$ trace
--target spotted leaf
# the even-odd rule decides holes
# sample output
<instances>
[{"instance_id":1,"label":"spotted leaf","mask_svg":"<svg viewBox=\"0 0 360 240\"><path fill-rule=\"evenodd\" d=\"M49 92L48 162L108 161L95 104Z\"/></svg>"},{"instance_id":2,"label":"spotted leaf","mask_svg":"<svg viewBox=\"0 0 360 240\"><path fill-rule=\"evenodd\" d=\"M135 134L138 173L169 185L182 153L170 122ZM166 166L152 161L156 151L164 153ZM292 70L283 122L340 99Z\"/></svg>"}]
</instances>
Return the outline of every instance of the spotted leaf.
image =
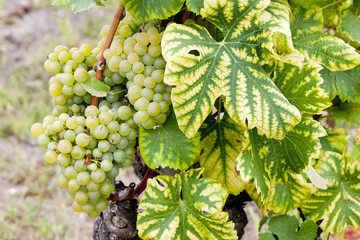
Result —
<instances>
[{"instance_id":1,"label":"spotted leaf","mask_svg":"<svg viewBox=\"0 0 360 240\"><path fill-rule=\"evenodd\" d=\"M244 128L239 126L226 114L221 120L217 121L210 115L204 123L204 127L200 129L201 131L201 141L204 148L199 160L201 165L204 169L203 176L212 178L218 180L231 194L238 195L245 187L246 183L241 178L240 173L237 172L236 167L236 159L240 152L243 146L243 142L245 141L244 132Z\"/></svg>"},{"instance_id":2,"label":"spotted leaf","mask_svg":"<svg viewBox=\"0 0 360 240\"><path fill-rule=\"evenodd\" d=\"M146 22L155 19L166 19L173 15L174 15L180 11L183 5L185 0L121 0L122 4L125 6L126 10L130 12L133 16Z\"/></svg>"},{"instance_id":3,"label":"spotted leaf","mask_svg":"<svg viewBox=\"0 0 360 240\"><path fill-rule=\"evenodd\" d=\"M150 168L155 169L159 167L168 167L176 169L185 170L189 168L200 154L201 147L200 140L200 134L197 134L194 138L188 139L179 128L176 119L175 114L171 113L166 123L155 129L145 129L140 126L139 139L139 143L140 151L145 162Z\"/></svg>"},{"instance_id":4,"label":"spotted leaf","mask_svg":"<svg viewBox=\"0 0 360 240\"><path fill-rule=\"evenodd\" d=\"M340 154L332 152L326 152L326 154L320 158L315 168L320 175L327 181L328 189L325 190L319 189L308 199L302 207L303 211L307 216L316 221L322 219L320 227L325 231L333 233L339 233L345 230L350 224L355 229L360 229L360 183L359 179L360 171L358 162L352 163Z\"/></svg>"},{"instance_id":5,"label":"spotted leaf","mask_svg":"<svg viewBox=\"0 0 360 240\"><path fill-rule=\"evenodd\" d=\"M325 109L331 106L332 104L329 97L321 87L320 89L320 85L323 81L319 72L321 68L317 66L313 66L308 64L302 67L298 67L290 64L279 63L275 68L274 74L275 76L273 80L278 87L291 104L295 106L303 113L315 114L319 114Z\"/></svg>"},{"instance_id":6,"label":"spotted leaf","mask_svg":"<svg viewBox=\"0 0 360 240\"><path fill-rule=\"evenodd\" d=\"M219 96L224 96L224 105L230 117L236 122L251 129L257 127L259 134L264 134L270 138L280 139L299 122L301 117L299 111L286 99L260 66L257 43L258 36L262 33L257 16L270 2L267 0L233 1L205 0L201 15L209 20L223 32L224 38L221 42L216 42L205 28L194 23L189 23L188 25L174 24L169 25L165 31L163 38L162 45L164 56L167 61L164 81L168 84L177 86L173 89L171 97L180 128L188 137L193 137L211 111L215 101ZM199 52L199 57L190 53Z\"/></svg>"},{"instance_id":7,"label":"spotted leaf","mask_svg":"<svg viewBox=\"0 0 360 240\"><path fill-rule=\"evenodd\" d=\"M199 179L202 171L196 168L185 173L177 174L174 177L166 175L162 175L148 180L147 187L138 208L144 211L138 214L137 227L141 239L147 239L166 240L170 239L179 240L214 239L238 239L233 222L227 222L228 218L228 214L221 211L228 195L227 191L216 180L204 178Z\"/></svg>"},{"instance_id":8,"label":"spotted leaf","mask_svg":"<svg viewBox=\"0 0 360 240\"><path fill-rule=\"evenodd\" d=\"M294 47L302 53L307 61L320 64L334 71L342 71L350 69L360 64L360 56L351 46L340 39L322 32L321 30L322 26L322 18L320 19L321 8L316 7L306 10L299 8L294 12L294 16L291 23L291 28Z\"/></svg>"}]
</instances>

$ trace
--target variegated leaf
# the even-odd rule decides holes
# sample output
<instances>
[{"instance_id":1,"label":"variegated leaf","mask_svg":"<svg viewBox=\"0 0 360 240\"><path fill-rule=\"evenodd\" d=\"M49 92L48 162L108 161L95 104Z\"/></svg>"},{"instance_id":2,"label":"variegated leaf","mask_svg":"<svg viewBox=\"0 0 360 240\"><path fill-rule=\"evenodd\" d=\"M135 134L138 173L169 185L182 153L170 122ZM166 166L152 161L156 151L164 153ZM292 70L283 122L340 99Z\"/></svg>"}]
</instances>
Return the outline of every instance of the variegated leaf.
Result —
<instances>
[{"instance_id":1,"label":"variegated leaf","mask_svg":"<svg viewBox=\"0 0 360 240\"><path fill-rule=\"evenodd\" d=\"M191 11L197 14L200 14L201 9L204 7L204 0L187 0L186 2L187 8L188 6L189 11Z\"/></svg>"},{"instance_id":2,"label":"variegated leaf","mask_svg":"<svg viewBox=\"0 0 360 240\"><path fill-rule=\"evenodd\" d=\"M308 183L305 177L301 174L289 174L286 182L281 184L277 184L273 183L270 190L269 195L266 199L261 199L260 195L257 191L254 184L249 184L246 188L246 190L250 196L256 203L264 215L268 216L269 213L274 214L284 214L289 211L296 208L300 207L306 199L308 199L315 189L312 184Z\"/></svg>"},{"instance_id":3,"label":"variegated leaf","mask_svg":"<svg viewBox=\"0 0 360 240\"><path fill-rule=\"evenodd\" d=\"M215 180L205 178L199 179L202 170L196 169L184 173L178 174L174 177L167 175L161 175L148 180L147 187L139 206L144 212L138 213L137 228L142 239L147 239L166 240L171 239L175 240L218 239L238 239L233 222L227 222L228 218L228 214L221 211L228 195L227 191Z\"/></svg>"},{"instance_id":4,"label":"variegated leaf","mask_svg":"<svg viewBox=\"0 0 360 240\"><path fill-rule=\"evenodd\" d=\"M319 156L321 146L319 138L327 134L319 122L309 119L304 118L292 131L288 132L284 139L280 140L268 139L262 136L260 136L253 130L249 131L251 148L248 152L239 154L239 162L249 161L249 158L243 158L244 155L251 155L252 157L249 164L251 165L263 163L265 166L265 171L269 177L269 179L279 183L286 183L287 173L291 172L296 173L300 173L309 166L311 159L317 158ZM263 193L259 187L259 182L264 180L264 176L259 176L262 171L258 173L256 171L260 166L255 167L250 170L250 175L254 176L255 183L259 192Z\"/></svg>"},{"instance_id":5,"label":"variegated leaf","mask_svg":"<svg viewBox=\"0 0 360 240\"><path fill-rule=\"evenodd\" d=\"M299 67L289 64L278 63L275 69L274 74L275 76L273 80L278 87L291 104L295 106L303 113L315 114L319 114L325 109L331 106L332 104L329 97L322 88L319 87L323 80L319 73L320 67L307 64L303 67Z\"/></svg>"},{"instance_id":6,"label":"variegated leaf","mask_svg":"<svg viewBox=\"0 0 360 240\"><path fill-rule=\"evenodd\" d=\"M324 231L335 233L339 233L345 230L350 225L355 229L360 229L360 182L359 180L360 170L358 161L352 164L344 157L338 153L330 152L326 152L326 154L320 158L315 168L320 175L328 182L328 189L325 190L319 189L305 203L302 207L303 211L307 216L316 221L322 219L321 226Z\"/></svg>"},{"instance_id":7,"label":"variegated leaf","mask_svg":"<svg viewBox=\"0 0 360 240\"><path fill-rule=\"evenodd\" d=\"M153 169L160 167L168 167L176 169L185 170L194 164L195 159L200 155L201 147L200 138L200 134L197 134L194 138L188 139L180 129L179 129L176 118L174 113L171 113L166 123L155 129L145 129L140 126L139 139L139 145L142 156L146 165Z\"/></svg>"},{"instance_id":8,"label":"variegated leaf","mask_svg":"<svg viewBox=\"0 0 360 240\"><path fill-rule=\"evenodd\" d=\"M270 4L262 13L259 17L264 23L263 28L266 34L262 40L261 46L263 49L263 58L274 58L279 61L291 63L297 65L302 65L303 57L301 53L294 49L291 37L290 22L290 18L291 12L290 7L287 0L273 0Z\"/></svg>"},{"instance_id":9,"label":"variegated leaf","mask_svg":"<svg viewBox=\"0 0 360 240\"><path fill-rule=\"evenodd\" d=\"M294 12L294 17L291 23L291 28L294 47L302 53L307 61L321 64L333 71L342 71L350 69L360 64L360 56L351 46L340 39L322 32L320 26L322 27L322 23L316 12L321 12L321 8L313 8L307 11L301 9Z\"/></svg>"},{"instance_id":10,"label":"variegated leaf","mask_svg":"<svg viewBox=\"0 0 360 240\"><path fill-rule=\"evenodd\" d=\"M216 0L205 0L201 14L218 27L224 33L224 39L220 42L215 41L204 27L192 23L188 25L172 24L167 27L164 34L162 44L164 55L167 62L164 81L170 85L175 85L171 97L180 128L188 137L193 137L211 111L215 101L219 96L224 96L224 105L230 117L239 124L246 126L250 129L257 127L259 134L264 134L270 138L280 139L300 121L300 113L294 106L290 104L267 75L259 64L260 59L258 55L256 41L261 32L256 16L269 4L269 0L252 0L245 2L238 0L233 2ZM192 55L190 51L198 51L199 56Z\"/></svg>"},{"instance_id":11,"label":"variegated leaf","mask_svg":"<svg viewBox=\"0 0 360 240\"><path fill-rule=\"evenodd\" d=\"M350 10L346 11L345 11L340 19L339 26L339 30L347 35L351 40L355 40L360 42L360 17L356 17Z\"/></svg>"},{"instance_id":12,"label":"variegated leaf","mask_svg":"<svg viewBox=\"0 0 360 240\"><path fill-rule=\"evenodd\" d=\"M360 74L360 66L346 71L333 72L328 69L324 69L320 72L325 82L321 86L324 90L330 94L332 100L337 94L341 101L360 102L360 80L359 82Z\"/></svg>"},{"instance_id":13,"label":"variegated leaf","mask_svg":"<svg viewBox=\"0 0 360 240\"><path fill-rule=\"evenodd\" d=\"M320 138L320 141L322 146L321 150L324 151L329 151L336 152L342 154L344 154L347 150L347 145L348 143L346 139L347 135L348 135L344 128L339 128L335 130L327 130L327 136Z\"/></svg>"},{"instance_id":14,"label":"variegated leaf","mask_svg":"<svg viewBox=\"0 0 360 240\"><path fill-rule=\"evenodd\" d=\"M122 4L125 6L126 10L130 12L133 16L144 21L144 22L149 21L155 19L166 19L173 15L174 15L180 11L183 5L185 0L121 0Z\"/></svg>"},{"instance_id":15,"label":"variegated leaf","mask_svg":"<svg viewBox=\"0 0 360 240\"><path fill-rule=\"evenodd\" d=\"M246 184L241 178L240 174L236 169L237 164L236 159L240 152L243 146L244 140L245 142L244 129L231 120L227 114L220 120L216 120L210 115L204 123L202 128L200 129L201 133L201 141L204 148L199 160L200 164L204 169L203 176L212 178L217 180L232 194L237 195L245 188Z\"/></svg>"}]
</instances>

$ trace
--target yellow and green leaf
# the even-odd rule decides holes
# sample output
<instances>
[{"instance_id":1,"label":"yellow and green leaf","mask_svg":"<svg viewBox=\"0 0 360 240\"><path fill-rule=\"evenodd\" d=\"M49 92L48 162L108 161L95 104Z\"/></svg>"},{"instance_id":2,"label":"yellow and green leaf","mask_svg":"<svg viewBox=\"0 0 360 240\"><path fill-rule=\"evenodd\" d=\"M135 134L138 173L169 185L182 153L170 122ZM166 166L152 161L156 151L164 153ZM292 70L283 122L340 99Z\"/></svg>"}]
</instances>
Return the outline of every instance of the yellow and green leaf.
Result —
<instances>
[{"instance_id":1,"label":"yellow and green leaf","mask_svg":"<svg viewBox=\"0 0 360 240\"><path fill-rule=\"evenodd\" d=\"M345 129L341 128L339 128L335 130L327 130L327 136L320 138L320 141L322 146L321 150L324 151L329 151L336 152L342 154L344 154L347 150L347 146L348 142L346 138L348 134Z\"/></svg>"},{"instance_id":2,"label":"yellow and green leaf","mask_svg":"<svg viewBox=\"0 0 360 240\"><path fill-rule=\"evenodd\" d=\"M177 117L180 129L189 137L194 137L202 123L212 110L215 101L218 97L223 96L225 109L234 121L250 129L257 127L259 134L265 134L268 138L282 139L301 119L300 113L283 95L261 67L257 41L262 32L257 17L265 7L269 4L269 0L252 0L245 2L238 0L233 2L217 0L205 0L201 14L218 27L223 32L224 38L221 42L215 41L204 27L191 23L187 25L173 24L169 25L165 31L163 38L162 45L164 56L167 61L164 80L167 84L177 86L173 88L172 97L173 106ZM194 51L199 52L199 57L190 53Z\"/></svg>"},{"instance_id":3,"label":"yellow and green leaf","mask_svg":"<svg viewBox=\"0 0 360 240\"><path fill-rule=\"evenodd\" d=\"M199 159L200 164L204 169L203 176L212 178L217 180L232 194L236 195L243 191L247 183L242 180L239 172L237 172L236 167L237 164L236 159L243 147L243 143L245 140L244 129L231 120L227 114L220 120L216 120L210 115L204 123L204 127L200 128L201 134L201 140L203 147L204 145L203 151Z\"/></svg>"},{"instance_id":4,"label":"yellow and green leaf","mask_svg":"<svg viewBox=\"0 0 360 240\"><path fill-rule=\"evenodd\" d=\"M346 11L345 11L340 19L339 26L339 28L340 32L344 33L352 40L359 41L360 43L360 17L356 17L350 10Z\"/></svg>"},{"instance_id":5,"label":"yellow and green leaf","mask_svg":"<svg viewBox=\"0 0 360 240\"><path fill-rule=\"evenodd\" d=\"M359 82L360 74L360 66L357 67L346 71L340 71L334 72L330 70L325 68L320 72L322 77L323 77L324 81L321 86L324 90L330 94L330 98L333 99L337 94L342 102L346 101L353 102L360 102L360 80Z\"/></svg>"},{"instance_id":6,"label":"yellow and green leaf","mask_svg":"<svg viewBox=\"0 0 360 240\"><path fill-rule=\"evenodd\" d=\"M301 52L305 56L305 60L309 62L321 64L329 69L333 71L342 71L350 69L360 64L360 57L353 47L338 38L322 32L322 16L320 20L321 8L315 7L306 11L299 8L294 12L294 16L291 22L291 28L294 47Z\"/></svg>"},{"instance_id":7,"label":"yellow and green leaf","mask_svg":"<svg viewBox=\"0 0 360 240\"><path fill-rule=\"evenodd\" d=\"M302 207L304 213L313 220L322 220L320 227L325 231L333 233L339 233L344 231L351 225L355 230L360 229L360 183L359 179L360 171L358 162L352 163L342 155L334 152L326 152L326 154L320 158L315 168L320 175L327 181L328 188L326 190L318 189L305 203Z\"/></svg>"},{"instance_id":8,"label":"yellow and green leaf","mask_svg":"<svg viewBox=\"0 0 360 240\"><path fill-rule=\"evenodd\" d=\"M178 174L174 177L167 175L161 175L149 180L139 207L144 211L138 214L137 227L141 239L148 239L165 240L172 239L176 240L217 239L238 239L234 227L234 223L228 221L228 214L222 210L226 200L228 193L216 180L204 178L199 179L203 170L195 169L184 173Z\"/></svg>"},{"instance_id":9,"label":"yellow and green leaf","mask_svg":"<svg viewBox=\"0 0 360 240\"><path fill-rule=\"evenodd\" d=\"M88 80L85 82L79 84L89 93L93 96L99 97L103 97L107 96L109 89L110 91L110 86L109 86L96 78L93 78Z\"/></svg>"},{"instance_id":10,"label":"yellow and green leaf","mask_svg":"<svg viewBox=\"0 0 360 240\"><path fill-rule=\"evenodd\" d=\"M139 139L139 145L142 156L146 165L153 169L160 167L168 167L176 169L185 170L194 164L195 159L200 155L201 147L200 138L200 134L197 134L194 138L188 139L180 129L179 129L176 118L174 113L171 113L166 123L155 129L145 129L140 126Z\"/></svg>"},{"instance_id":11,"label":"yellow and green leaf","mask_svg":"<svg viewBox=\"0 0 360 240\"><path fill-rule=\"evenodd\" d=\"M126 10L130 12L133 16L144 21L144 22L149 21L155 19L166 19L173 15L174 15L180 11L185 1L186 0L121 0L122 4L125 6Z\"/></svg>"},{"instance_id":12,"label":"yellow and green leaf","mask_svg":"<svg viewBox=\"0 0 360 240\"><path fill-rule=\"evenodd\" d=\"M323 110L331 106L332 104L328 95L320 86L323 81L319 72L321 68L315 65L306 64L302 67L295 66L290 64L278 63L274 71L274 76L273 80L280 90L289 101L292 104L298 108L302 113L315 114L321 114Z\"/></svg>"}]
</instances>

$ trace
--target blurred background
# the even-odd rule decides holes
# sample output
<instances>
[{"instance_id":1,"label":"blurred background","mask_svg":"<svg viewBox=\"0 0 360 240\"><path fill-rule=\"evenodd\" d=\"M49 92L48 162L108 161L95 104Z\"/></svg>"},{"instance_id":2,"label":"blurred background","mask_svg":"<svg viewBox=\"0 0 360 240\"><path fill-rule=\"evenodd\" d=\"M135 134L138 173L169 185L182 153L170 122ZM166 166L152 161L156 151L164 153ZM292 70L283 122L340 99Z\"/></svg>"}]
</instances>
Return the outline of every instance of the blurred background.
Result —
<instances>
[{"instance_id":1,"label":"blurred background","mask_svg":"<svg viewBox=\"0 0 360 240\"><path fill-rule=\"evenodd\" d=\"M31 135L30 128L34 122L41 122L43 117L51 113L52 105L48 90L48 82L50 75L42 66L46 58L56 45L79 46L85 42L95 47L99 38L98 34L103 24L111 24L116 7L115 1L107 1L107 7L96 7L87 12L75 15L66 7L56 8L50 7L50 0L0 0L0 236L0 240L17 239L42 239L63 240L92 239L93 220L82 214L76 213L72 210L70 197L66 190L57 186L57 169L52 165L45 163L43 156L43 150L36 144L36 138Z\"/></svg>"}]
</instances>

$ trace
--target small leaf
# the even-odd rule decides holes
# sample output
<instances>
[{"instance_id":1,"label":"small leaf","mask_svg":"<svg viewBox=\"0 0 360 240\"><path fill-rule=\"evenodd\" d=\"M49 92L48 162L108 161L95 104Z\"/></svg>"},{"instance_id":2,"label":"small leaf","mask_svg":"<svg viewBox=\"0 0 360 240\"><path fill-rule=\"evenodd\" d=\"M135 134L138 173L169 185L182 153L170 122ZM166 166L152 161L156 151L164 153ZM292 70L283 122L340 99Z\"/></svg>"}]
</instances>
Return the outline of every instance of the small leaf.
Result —
<instances>
[{"instance_id":1,"label":"small leaf","mask_svg":"<svg viewBox=\"0 0 360 240\"><path fill-rule=\"evenodd\" d=\"M352 12L348 10L349 11L345 11L340 19L339 26L339 30L344 33L348 35L348 37L352 40L360 41L360 17L356 17Z\"/></svg>"},{"instance_id":2,"label":"small leaf","mask_svg":"<svg viewBox=\"0 0 360 240\"><path fill-rule=\"evenodd\" d=\"M195 160L200 154L201 149L200 138L200 134L197 134L194 138L188 139L182 131L178 127L176 118L174 113L171 113L166 123L160 126L156 129L151 129L147 130L140 126L139 141L139 145L142 156L145 162L150 168L155 169L159 167L168 167L176 169L186 170L193 164Z\"/></svg>"},{"instance_id":3,"label":"small leaf","mask_svg":"<svg viewBox=\"0 0 360 240\"><path fill-rule=\"evenodd\" d=\"M279 240L306 240L315 239L317 232L318 225L310 219L306 219L305 221L300 224L300 219L295 216L283 215L278 216L270 217L269 226L269 230L274 234L276 234ZM299 230L299 225L301 226Z\"/></svg>"},{"instance_id":4,"label":"small leaf","mask_svg":"<svg viewBox=\"0 0 360 240\"><path fill-rule=\"evenodd\" d=\"M289 64L278 63L275 69L274 76L275 74L274 81L284 95L289 101L289 102L295 106L303 113L316 114L320 114L325 109L331 106L332 104L328 96L320 86L323 81L319 73L320 68L318 66L314 66L307 64L303 67L299 67Z\"/></svg>"},{"instance_id":5,"label":"small leaf","mask_svg":"<svg viewBox=\"0 0 360 240\"><path fill-rule=\"evenodd\" d=\"M356 67L347 71L343 71L333 72L327 69L324 69L320 72L325 82L321 85L330 95L332 100L337 94L341 101L360 102L360 80L359 82L360 74L360 66Z\"/></svg>"},{"instance_id":6,"label":"small leaf","mask_svg":"<svg viewBox=\"0 0 360 240\"><path fill-rule=\"evenodd\" d=\"M347 135L348 135L344 128L339 128L336 130L327 130L327 136L320 138L320 141L322 146L322 150L325 151L331 151L336 152L342 154L346 152L347 150L347 145L348 143L346 139ZM360 121L360 117L359 115L359 119Z\"/></svg>"},{"instance_id":7,"label":"small leaf","mask_svg":"<svg viewBox=\"0 0 360 240\"><path fill-rule=\"evenodd\" d=\"M360 229L360 184L359 179L360 171L358 162L352 164L343 156L337 153L331 152L326 152L326 154L320 158L315 168L320 175L328 182L328 189L325 190L319 189L308 199L302 207L304 213L309 217L315 221L322 219L321 228L325 231L333 233L339 233L345 231L349 225L352 225L353 229Z\"/></svg>"},{"instance_id":8,"label":"small leaf","mask_svg":"<svg viewBox=\"0 0 360 240\"><path fill-rule=\"evenodd\" d=\"M227 114L219 121L217 121L210 115L204 123L205 127L201 129L201 140L204 147L203 153L201 155L199 161L204 170L203 176L212 178L218 180L231 194L238 195L245 187L246 183L241 178L240 174L236 170L236 158L239 154L243 146L242 142L245 142L244 129L231 120L229 116Z\"/></svg>"},{"instance_id":9,"label":"small leaf","mask_svg":"<svg viewBox=\"0 0 360 240\"><path fill-rule=\"evenodd\" d=\"M138 214L137 227L141 239L164 239L162 240L172 239L191 240L202 239L238 239L233 222L227 222L228 218L228 213L221 211L228 195L227 191L215 180L203 178L199 179L202 171L196 168L185 173L177 174L174 177L166 175L161 175L148 180L147 187L141 200L139 208L145 210Z\"/></svg>"},{"instance_id":10,"label":"small leaf","mask_svg":"<svg viewBox=\"0 0 360 240\"><path fill-rule=\"evenodd\" d=\"M126 10L130 12L134 17L142 20L145 22L155 19L160 19L160 20L169 18L170 16L174 15L180 11L183 5L185 0L121 0L122 4L125 6Z\"/></svg>"},{"instance_id":11,"label":"small leaf","mask_svg":"<svg viewBox=\"0 0 360 240\"><path fill-rule=\"evenodd\" d=\"M269 4L269 0L252 0L245 3L239 0L232 2L216 0L205 0L201 14L219 28L224 33L224 39L220 42L215 41L204 27L191 23L187 25L171 24L166 28L163 38L162 45L164 56L167 61L164 80L168 85L177 85L172 91L171 97L180 128L188 137L192 137L196 134L202 123L210 113L217 98L223 95L225 108L232 119L240 125L246 126L250 129L257 127L259 134L264 134L270 138L280 139L299 122L301 117L299 111L292 105L286 99L267 75L260 65L260 59L257 53L257 37L261 31L259 27L260 23L256 19L257 15ZM200 57L189 54L193 50L199 51Z\"/></svg>"},{"instance_id":12,"label":"small leaf","mask_svg":"<svg viewBox=\"0 0 360 240\"><path fill-rule=\"evenodd\" d=\"M291 27L294 47L302 53L307 61L321 64L333 71L342 71L350 69L360 64L360 55L348 44L347 44L342 40L336 37L323 33L319 27L321 23L320 21L309 22L308 20L314 10L312 9L305 11L298 11L294 13L294 19L292 20Z\"/></svg>"},{"instance_id":13,"label":"small leaf","mask_svg":"<svg viewBox=\"0 0 360 240\"><path fill-rule=\"evenodd\" d=\"M106 97L109 90L110 90L110 86L107 85L96 78L93 78L83 83L80 83L83 88L89 93L93 96L100 97Z\"/></svg>"},{"instance_id":14,"label":"small leaf","mask_svg":"<svg viewBox=\"0 0 360 240\"><path fill-rule=\"evenodd\" d=\"M101 0L68 0L70 7L72 8L75 13L86 10L90 9L93 6L98 5L102 5L102 4Z\"/></svg>"},{"instance_id":15,"label":"small leaf","mask_svg":"<svg viewBox=\"0 0 360 240\"><path fill-rule=\"evenodd\" d=\"M187 8L188 6L189 11L191 11L199 15L200 14L200 10L204 7L204 0L187 0L186 2Z\"/></svg>"}]
</instances>

